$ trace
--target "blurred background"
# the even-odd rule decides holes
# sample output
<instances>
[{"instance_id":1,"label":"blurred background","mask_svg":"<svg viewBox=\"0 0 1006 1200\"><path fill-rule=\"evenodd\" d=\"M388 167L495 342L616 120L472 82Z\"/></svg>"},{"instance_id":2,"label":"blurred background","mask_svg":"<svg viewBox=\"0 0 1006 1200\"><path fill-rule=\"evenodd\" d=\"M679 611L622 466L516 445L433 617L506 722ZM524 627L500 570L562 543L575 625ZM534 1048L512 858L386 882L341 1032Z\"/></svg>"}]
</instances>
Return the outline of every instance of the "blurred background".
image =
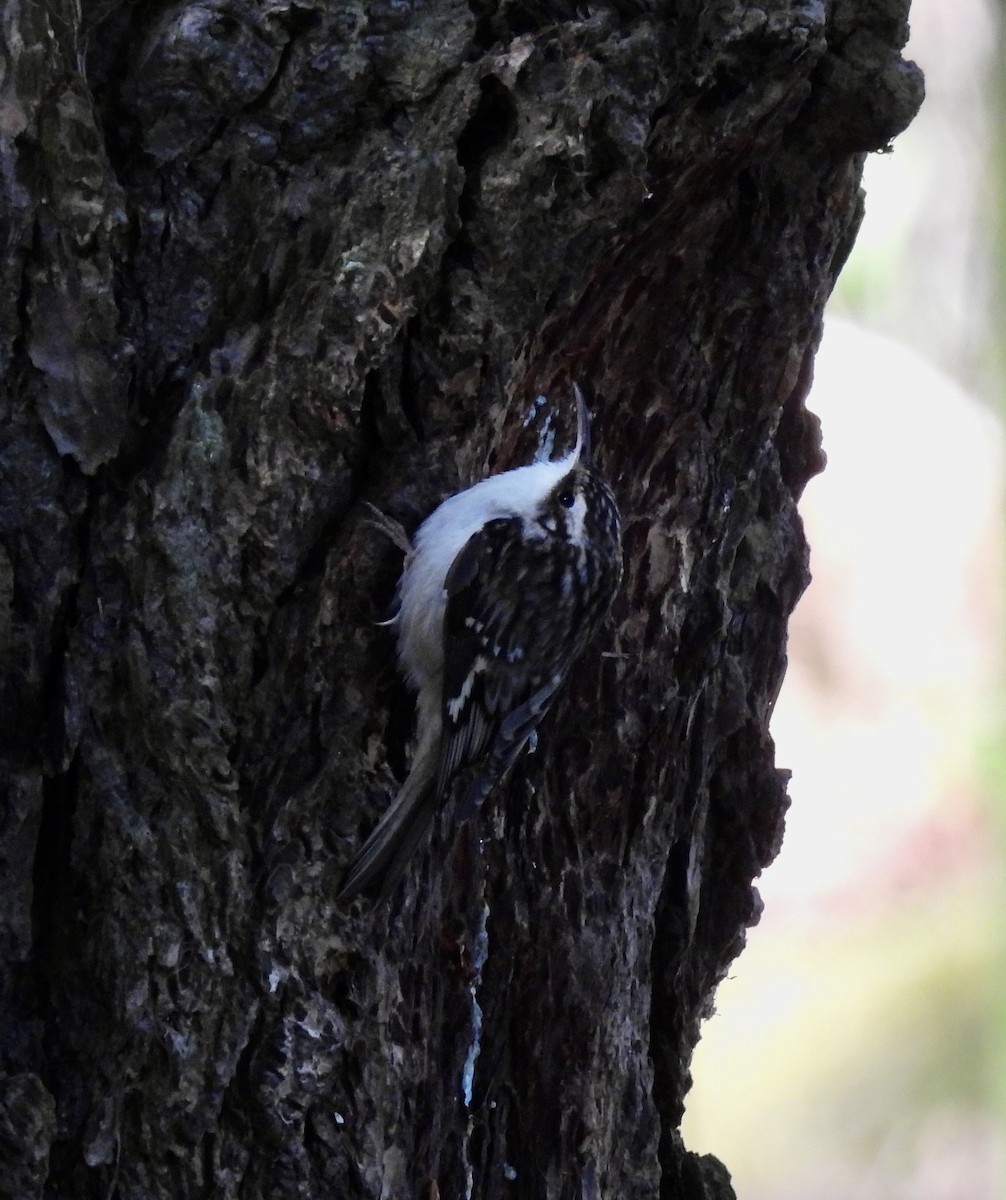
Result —
<instances>
[{"instance_id":1,"label":"blurred background","mask_svg":"<svg viewBox=\"0 0 1006 1200\"><path fill-rule=\"evenodd\" d=\"M1006 1200L1006 667L1003 654L1006 346L1002 301L1006 270L1006 79L1002 50L1004 6L989 0L912 0L910 56L927 74L927 98L920 115L889 154L871 156L866 169L867 217L830 307L809 407L821 417L829 468L809 485L801 503L815 575L791 625L790 666L773 721L778 765L792 769L791 806L782 854L759 881L766 912L725 983L696 1053L684 1135L690 1150L715 1153L730 1169L739 1200Z\"/></svg>"}]
</instances>

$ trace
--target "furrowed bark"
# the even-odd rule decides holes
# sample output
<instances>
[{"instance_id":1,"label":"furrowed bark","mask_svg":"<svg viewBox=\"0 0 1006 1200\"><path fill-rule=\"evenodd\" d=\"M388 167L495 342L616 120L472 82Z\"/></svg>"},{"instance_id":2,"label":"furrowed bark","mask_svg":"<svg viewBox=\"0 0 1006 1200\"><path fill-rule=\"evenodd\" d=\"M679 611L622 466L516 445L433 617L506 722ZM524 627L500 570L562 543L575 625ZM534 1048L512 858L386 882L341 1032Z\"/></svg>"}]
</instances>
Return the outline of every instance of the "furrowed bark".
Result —
<instances>
[{"instance_id":1,"label":"furrowed bark","mask_svg":"<svg viewBox=\"0 0 1006 1200\"><path fill-rule=\"evenodd\" d=\"M785 666L786 620L809 576L796 498L822 462L816 421L804 408L824 304L857 232L863 154L883 147L911 120L923 93L918 69L902 60L908 4L889 0L565 4L229 2L162 4L14 0L1 11L0 196L5 227L0 298L0 779L0 1196L91 1197L729 1197L726 1170L684 1148L678 1130L698 1026L760 906L752 881L780 847L787 793L766 726ZM413 526L449 491L527 458L536 434L521 423L540 393L568 430L574 379L589 391L595 441L624 513L626 583L610 622L543 728L539 749L461 830L444 814L390 905L337 904L339 872L405 777L413 708L380 620L392 600L399 558L361 519L365 499Z\"/></svg>"}]
</instances>

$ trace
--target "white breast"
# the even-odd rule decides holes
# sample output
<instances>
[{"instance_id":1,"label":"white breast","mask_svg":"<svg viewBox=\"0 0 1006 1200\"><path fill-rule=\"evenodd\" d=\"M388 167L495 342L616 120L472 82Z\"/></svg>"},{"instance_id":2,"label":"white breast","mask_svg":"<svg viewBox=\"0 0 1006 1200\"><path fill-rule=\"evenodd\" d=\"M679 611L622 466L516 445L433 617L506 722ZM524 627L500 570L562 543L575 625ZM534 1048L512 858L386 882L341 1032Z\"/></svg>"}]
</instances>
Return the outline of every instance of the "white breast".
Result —
<instances>
[{"instance_id":1,"label":"white breast","mask_svg":"<svg viewBox=\"0 0 1006 1200\"><path fill-rule=\"evenodd\" d=\"M400 595L398 653L409 681L417 690L441 675L443 664L443 623L446 604L445 580L451 564L472 535L492 519L519 515L530 521L537 519L542 501L569 471L576 460L576 451L554 462L538 462L493 476L445 500L418 529L400 581Z\"/></svg>"}]
</instances>

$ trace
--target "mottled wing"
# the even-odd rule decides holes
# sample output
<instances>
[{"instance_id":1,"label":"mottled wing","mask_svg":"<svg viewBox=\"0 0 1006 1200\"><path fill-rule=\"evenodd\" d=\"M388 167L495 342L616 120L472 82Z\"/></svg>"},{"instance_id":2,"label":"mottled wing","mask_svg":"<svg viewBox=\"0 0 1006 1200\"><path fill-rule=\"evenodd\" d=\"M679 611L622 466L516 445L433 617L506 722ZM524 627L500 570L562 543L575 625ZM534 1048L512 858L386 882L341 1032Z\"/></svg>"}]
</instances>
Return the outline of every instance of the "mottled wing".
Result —
<instances>
[{"instance_id":1,"label":"mottled wing","mask_svg":"<svg viewBox=\"0 0 1006 1200\"><path fill-rule=\"evenodd\" d=\"M566 672L536 658L535 647L527 644L534 631L536 598L521 577L521 518L503 518L490 521L468 541L453 563L446 580L447 601L444 624L443 734L435 793L442 797L456 775L471 764L483 762L485 767L465 794L464 809L473 808L513 763L547 709Z\"/></svg>"}]
</instances>

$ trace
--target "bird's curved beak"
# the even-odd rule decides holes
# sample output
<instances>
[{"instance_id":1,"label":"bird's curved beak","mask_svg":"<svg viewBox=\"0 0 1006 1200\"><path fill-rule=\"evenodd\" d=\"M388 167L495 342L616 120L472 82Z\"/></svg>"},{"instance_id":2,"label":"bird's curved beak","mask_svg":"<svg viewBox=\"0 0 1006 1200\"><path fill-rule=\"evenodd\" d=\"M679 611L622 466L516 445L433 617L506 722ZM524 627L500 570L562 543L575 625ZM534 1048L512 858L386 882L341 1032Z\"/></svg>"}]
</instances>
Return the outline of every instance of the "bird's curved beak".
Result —
<instances>
[{"instance_id":1,"label":"bird's curved beak","mask_svg":"<svg viewBox=\"0 0 1006 1200\"><path fill-rule=\"evenodd\" d=\"M589 460L590 452L589 412L580 386L574 381L572 385L577 409L577 437L574 449L576 462Z\"/></svg>"}]
</instances>

